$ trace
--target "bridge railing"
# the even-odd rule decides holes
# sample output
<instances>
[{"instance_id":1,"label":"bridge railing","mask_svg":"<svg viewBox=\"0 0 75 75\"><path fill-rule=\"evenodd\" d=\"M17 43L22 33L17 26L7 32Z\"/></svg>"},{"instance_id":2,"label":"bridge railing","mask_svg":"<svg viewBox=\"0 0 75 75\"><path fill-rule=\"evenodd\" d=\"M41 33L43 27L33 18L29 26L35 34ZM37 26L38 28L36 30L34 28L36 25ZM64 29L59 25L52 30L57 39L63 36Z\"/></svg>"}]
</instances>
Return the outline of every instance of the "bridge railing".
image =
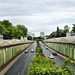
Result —
<instances>
[{"instance_id":1,"label":"bridge railing","mask_svg":"<svg viewBox=\"0 0 75 75\"><path fill-rule=\"evenodd\" d=\"M71 58L71 59L75 60L75 36L73 37L69 37L55 38L42 41L48 46L54 50L66 56Z\"/></svg>"}]
</instances>

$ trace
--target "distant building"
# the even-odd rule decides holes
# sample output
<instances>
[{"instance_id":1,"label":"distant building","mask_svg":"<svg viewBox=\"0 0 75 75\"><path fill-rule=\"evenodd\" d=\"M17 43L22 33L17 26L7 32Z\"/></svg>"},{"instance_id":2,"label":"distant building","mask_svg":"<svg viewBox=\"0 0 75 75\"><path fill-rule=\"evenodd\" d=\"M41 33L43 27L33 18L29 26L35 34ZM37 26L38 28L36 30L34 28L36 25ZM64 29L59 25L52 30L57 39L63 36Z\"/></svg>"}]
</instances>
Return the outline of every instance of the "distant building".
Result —
<instances>
[{"instance_id":1,"label":"distant building","mask_svg":"<svg viewBox=\"0 0 75 75\"><path fill-rule=\"evenodd\" d=\"M44 32L40 32L40 36L43 37L44 37L45 33Z\"/></svg>"},{"instance_id":2,"label":"distant building","mask_svg":"<svg viewBox=\"0 0 75 75\"><path fill-rule=\"evenodd\" d=\"M67 32L69 33L66 33L66 37L71 36L75 36L75 33L71 32Z\"/></svg>"},{"instance_id":3,"label":"distant building","mask_svg":"<svg viewBox=\"0 0 75 75\"><path fill-rule=\"evenodd\" d=\"M0 40L3 40L3 35L0 35Z\"/></svg>"}]
</instances>

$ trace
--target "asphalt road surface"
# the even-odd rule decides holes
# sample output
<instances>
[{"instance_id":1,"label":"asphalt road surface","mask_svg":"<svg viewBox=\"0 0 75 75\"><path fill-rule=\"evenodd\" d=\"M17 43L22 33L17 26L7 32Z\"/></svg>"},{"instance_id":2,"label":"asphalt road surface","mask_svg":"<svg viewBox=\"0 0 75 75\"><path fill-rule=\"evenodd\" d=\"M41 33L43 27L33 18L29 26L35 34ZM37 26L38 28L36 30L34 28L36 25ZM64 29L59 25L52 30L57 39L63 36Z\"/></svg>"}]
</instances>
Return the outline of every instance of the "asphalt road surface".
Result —
<instances>
[{"instance_id":1,"label":"asphalt road surface","mask_svg":"<svg viewBox=\"0 0 75 75\"><path fill-rule=\"evenodd\" d=\"M27 68L31 67L28 65L30 64L32 59L34 58L36 49L36 42L28 49L28 53L24 53L16 62L13 66L12 64L12 67L4 74L7 75L24 75L28 74L29 69ZM32 53L31 51L33 48L34 52Z\"/></svg>"},{"instance_id":2,"label":"asphalt road surface","mask_svg":"<svg viewBox=\"0 0 75 75\"><path fill-rule=\"evenodd\" d=\"M63 63L64 59L65 58L63 58L58 55L53 57L55 58L51 60L55 61L56 65L60 68L62 63ZM48 57L49 54L53 52L49 49L46 49L46 46L43 46L43 43L40 42L41 46L43 49L44 54ZM75 65L72 64L71 67L73 69L75 69Z\"/></svg>"}]
</instances>

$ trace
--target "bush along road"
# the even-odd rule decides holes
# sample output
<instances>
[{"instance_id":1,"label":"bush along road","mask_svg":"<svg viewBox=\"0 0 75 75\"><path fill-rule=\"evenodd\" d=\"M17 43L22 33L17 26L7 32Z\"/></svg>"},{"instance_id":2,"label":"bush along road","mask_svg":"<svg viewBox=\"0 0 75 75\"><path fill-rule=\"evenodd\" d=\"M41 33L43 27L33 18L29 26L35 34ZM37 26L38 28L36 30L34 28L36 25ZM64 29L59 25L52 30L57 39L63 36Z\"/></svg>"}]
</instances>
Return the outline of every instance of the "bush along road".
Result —
<instances>
[{"instance_id":1,"label":"bush along road","mask_svg":"<svg viewBox=\"0 0 75 75\"><path fill-rule=\"evenodd\" d=\"M31 65L30 63L30 67L29 70L28 75L74 75L74 71L71 67L70 69L71 64L71 60L69 59L64 60L63 64L61 66L61 68L60 68L56 66L54 61L51 59L50 59L43 57L42 53L43 55L42 51L44 50L40 47L42 45L38 42L40 41L37 41L36 54L35 58L33 59Z\"/></svg>"}]
</instances>

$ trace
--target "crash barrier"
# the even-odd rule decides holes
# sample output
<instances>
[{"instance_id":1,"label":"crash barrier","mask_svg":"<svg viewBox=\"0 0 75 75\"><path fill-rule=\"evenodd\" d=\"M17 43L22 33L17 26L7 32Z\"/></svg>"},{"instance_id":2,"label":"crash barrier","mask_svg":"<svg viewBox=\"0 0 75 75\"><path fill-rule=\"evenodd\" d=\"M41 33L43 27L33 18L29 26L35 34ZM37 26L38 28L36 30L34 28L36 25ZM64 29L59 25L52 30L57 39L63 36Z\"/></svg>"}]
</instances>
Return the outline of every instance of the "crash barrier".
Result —
<instances>
[{"instance_id":1,"label":"crash barrier","mask_svg":"<svg viewBox=\"0 0 75 75\"><path fill-rule=\"evenodd\" d=\"M0 50L0 67L5 64L10 60L12 59L25 49L31 44L33 43L24 43L26 44L21 44L7 47L2 48L4 47L1 47Z\"/></svg>"},{"instance_id":2,"label":"crash barrier","mask_svg":"<svg viewBox=\"0 0 75 75\"><path fill-rule=\"evenodd\" d=\"M58 52L63 54L69 57L74 60L75 58L75 44L71 44L67 43L69 44L65 43L61 43L51 42L44 42L46 45L55 50L58 51Z\"/></svg>"}]
</instances>

